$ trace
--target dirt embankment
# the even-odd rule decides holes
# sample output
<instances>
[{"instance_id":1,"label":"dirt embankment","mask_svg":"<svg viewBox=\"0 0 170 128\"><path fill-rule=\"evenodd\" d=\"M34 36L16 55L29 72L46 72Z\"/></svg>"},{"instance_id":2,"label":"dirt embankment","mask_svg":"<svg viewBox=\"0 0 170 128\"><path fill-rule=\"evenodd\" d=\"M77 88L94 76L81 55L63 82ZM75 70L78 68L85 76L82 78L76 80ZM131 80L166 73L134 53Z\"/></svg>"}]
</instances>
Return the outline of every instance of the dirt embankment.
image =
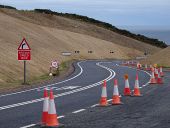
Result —
<instances>
[{"instance_id":1,"label":"dirt embankment","mask_svg":"<svg viewBox=\"0 0 170 128\"><path fill-rule=\"evenodd\" d=\"M145 62L149 64L158 64L162 66L169 67L170 67L170 46L166 48L150 56L145 60L147 61L141 61L144 63Z\"/></svg>"},{"instance_id":2,"label":"dirt embankment","mask_svg":"<svg viewBox=\"0 0 170 128\"><path fill-rule=\"evenodd\" d=\"M53 16L45 14L41 14L33 12L11 10L5 9L0 9L0 85L3 85L5 83L11 83L23 79L23 63L17 60L17 48L21 41L24 36L30 45L32 50L32 60L28 62L27 68L28 70L28 78L31 79L40 76L49 72L49 67L52 60L56 59L61 62L74 59L102 59L106 58L113 59L126 59L143 54L144 49L146 49L153 53L161 49L123 36L102 28L89 24L82 22L69 19L57 16ZM73 54L70 57L62 56L61 52L70 52ZM75 51L80 51L80 53L75 53ZM88 51L92 51L94 53L88 53Z\"/></svg>"}]
</instances>

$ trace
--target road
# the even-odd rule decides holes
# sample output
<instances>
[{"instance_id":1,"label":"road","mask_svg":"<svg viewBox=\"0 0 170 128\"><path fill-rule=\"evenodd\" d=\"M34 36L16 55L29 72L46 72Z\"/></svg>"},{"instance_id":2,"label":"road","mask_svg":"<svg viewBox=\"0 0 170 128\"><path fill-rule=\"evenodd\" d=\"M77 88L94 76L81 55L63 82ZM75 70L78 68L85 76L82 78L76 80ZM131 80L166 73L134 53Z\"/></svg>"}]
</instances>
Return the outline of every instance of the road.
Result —
<instances>
[{"instance_id":1,"label":"road","mask_svg":"<svg viewBox=\"0 0 170 128\"><path fill-rule=\"evenodd\" d=\"M107 80L107 84L108 98L112 98L113 84L113 79L116 78L118 79L119 91L122 92L124 87L124 74L129 74L129 79L131 88L133 88L136 74L136 69L120 66L119 67L120 61L90 61L83 61L74 63L75 69L74 73L69 76L61 81L53 82L48 85L43 85L43 87L37 88L32 89L14 93L0 95L0 128L18 128L22 127L25 128L30 125L40 122L42 110L43 90L46 86L48 89L53 88L55 97L56 109L61 122L66 123L68 121L71 126L72 123L70 123L68 117L71 116L77 115L84 111L89 110L98 103L100 98L101 92L101 85L103 80ZM142 71L138 71L140 82L141 87L147 86L149 81L150 77L149 73ZM74 119L73 117L70 121Z\"/></svg>"}]
</instances>

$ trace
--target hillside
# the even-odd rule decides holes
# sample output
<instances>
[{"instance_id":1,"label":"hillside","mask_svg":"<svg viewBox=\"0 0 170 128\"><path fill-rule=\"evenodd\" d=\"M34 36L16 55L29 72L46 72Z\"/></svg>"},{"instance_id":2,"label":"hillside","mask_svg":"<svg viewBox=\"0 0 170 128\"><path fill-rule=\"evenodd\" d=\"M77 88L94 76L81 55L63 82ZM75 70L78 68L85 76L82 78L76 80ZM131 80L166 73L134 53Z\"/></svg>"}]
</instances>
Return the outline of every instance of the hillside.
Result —
<instances>
[{"instance_id":1,"label":"hillside","mask_svg":"<svg viewBox=\"0 0 170 128\"><path fill-rule=\"evenodd\" d=\"M36 13L32 11L20 11L8 9L0 9L0 61L0 85L3 85L3 83L9 83L13 82L17 80L21 80L23 75L23 63L17 61L17 48L23 37L25 37L29 43L32 49L32 60L28 64L28 75L29 79L40 76L44 74L48 73L51 60L57 59L61 62L68 60L75 59L102 59L106 58L115 59L126 59L137 56L142 55L146 49L150 53L154 53L160 50L160 48L138 41L121 35L114 32L91 24L62 17L53 15L46 14ZM60 54L65 51L73 52L71 57L65 57ZM75 51L80 51L80 54L76 54ZM93 53L89 54L88 51L93 51ZM114 51L114 53L110 53L110 51Z\"/></svg>"},{"instance_id":2,"label":"hillside","mask_svg":"<svg viewBox=\"0 0 170 128\"><path fill-rule=\"evenodd\" d=\"M145 62L147 61L147 63L151 64L155 64L155 63L163 66L170 67L170 58L169 60L170 56L170 46L156 53L155 54L148 57Z\"/></svg>"}]
</instances>

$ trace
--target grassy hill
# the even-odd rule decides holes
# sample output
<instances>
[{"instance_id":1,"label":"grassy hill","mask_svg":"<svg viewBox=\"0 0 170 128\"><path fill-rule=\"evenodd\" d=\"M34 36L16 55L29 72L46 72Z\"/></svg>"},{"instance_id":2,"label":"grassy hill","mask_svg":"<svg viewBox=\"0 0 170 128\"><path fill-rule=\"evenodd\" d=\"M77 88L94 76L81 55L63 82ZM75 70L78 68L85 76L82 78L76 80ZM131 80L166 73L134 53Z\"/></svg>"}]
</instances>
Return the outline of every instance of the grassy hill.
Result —
<instances>
[{"instance_id":1,"label":"grassy hill","mask_svg":"<svg viewBox=\"0 0 170 128\"><path fill-rule=\"evenodd\" d=\"M34 78L48 73L51 60L57 59L61 62L74 59L103 59L107 58L112 59L128 59L137 56L143 55L144 51L147 51L152 54L162 49L161 48L142 42L120 34L113 31L97 25L82 21L68 18L61 16L49 14L42 13L38 13L35 11L19 11L15 9L11 9L1 8L0 11L0 75L0 86L6 83L12 83L23 79L23 63L17 60L17 48L21 41L24 36L30 45L32 49L32 60L28 62L28 77L33 80ZM73 54L69 57L62 56L61 52L70 52ZM81 51L78 55L75 51ZM89 53L88 51L92 51L94 53Z\"/></svg>"},{"instance_id":2,"label":"grassy hill","mask_svg":"<svg viewBox=\"0 0 170 128\"><path fill-rule=\"evenodd\" d=\"M170 46L166 48L150 56L144 61L143 60L143 64L145 62L146 63L147 62L149 64L156 64L154 63L161 65L161 66L170 67L170 58L169 60L170 56Z\"/></svg>"}]
</instances>

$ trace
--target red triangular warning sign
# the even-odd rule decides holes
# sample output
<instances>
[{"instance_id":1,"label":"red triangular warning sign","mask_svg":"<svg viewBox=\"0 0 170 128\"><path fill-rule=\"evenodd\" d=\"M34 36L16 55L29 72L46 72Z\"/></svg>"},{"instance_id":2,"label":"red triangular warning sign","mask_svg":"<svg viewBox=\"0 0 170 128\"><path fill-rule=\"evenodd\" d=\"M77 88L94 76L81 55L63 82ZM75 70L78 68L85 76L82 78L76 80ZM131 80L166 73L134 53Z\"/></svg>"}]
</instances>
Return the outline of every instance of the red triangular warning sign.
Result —
<instances>
[{"instance_id":1,"label":"red triangular warning sign","mask_svg":"<svg viewBox=\"0 0 170 128\"><path fill-rule=\"evenodd\" d=\"M25 38L24 37L18 48L18 50L31 50L29 45L28 44Z\"/></svg>"}]
</instances>

